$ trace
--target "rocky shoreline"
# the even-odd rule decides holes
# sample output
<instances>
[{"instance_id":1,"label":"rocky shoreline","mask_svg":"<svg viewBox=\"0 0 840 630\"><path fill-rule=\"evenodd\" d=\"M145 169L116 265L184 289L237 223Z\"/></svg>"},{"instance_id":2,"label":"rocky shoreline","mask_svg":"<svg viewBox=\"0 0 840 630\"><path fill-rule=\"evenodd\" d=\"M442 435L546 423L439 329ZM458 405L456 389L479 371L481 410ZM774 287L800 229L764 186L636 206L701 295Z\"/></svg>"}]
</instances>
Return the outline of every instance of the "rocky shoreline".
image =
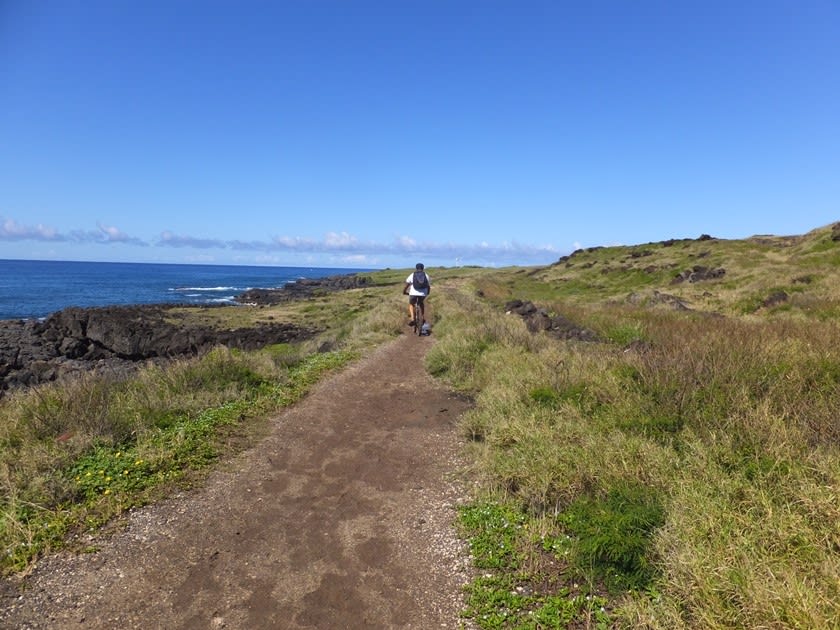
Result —
<instances>
[{"instance_id":1,"label":"rocky shoreline","mask_svg":"<svg viewBox=\"0 0 840 630\"><path fill-rule=\"evenodd\" d=\"M286 323L260 324L252 327L224 330L192 322L188 316L173 314L172 309L239 308L235 306L133 305L86 308L71 307L57 312L42 320L0 320L0 399L8 391L61 379L74 374L89 372L122 374L147 361L163 361L184 356L197 356L219 345L246 350L253 350L268 345L307 339L319 331ZM241 305L270 305L367 285L368 277L355 275L299 280L277 289L251 289L236 298Z\"/></svg>"},{"instance_id":2,"label":"rocky shoreline","mask_svg":"<svg viewBox=\"0 0 840 630\"><path fill-rule=\"evenodd\" d=\"M355 274L339 275L316 279L303 279L287 284L281 288L265 289L259 288L251 289L237 296L236 301L241 304L266 305L273 305L293 300L302 299L332 292L364 287L369 285L370 281L367 276Z\"/></svg>"}]
</instances>

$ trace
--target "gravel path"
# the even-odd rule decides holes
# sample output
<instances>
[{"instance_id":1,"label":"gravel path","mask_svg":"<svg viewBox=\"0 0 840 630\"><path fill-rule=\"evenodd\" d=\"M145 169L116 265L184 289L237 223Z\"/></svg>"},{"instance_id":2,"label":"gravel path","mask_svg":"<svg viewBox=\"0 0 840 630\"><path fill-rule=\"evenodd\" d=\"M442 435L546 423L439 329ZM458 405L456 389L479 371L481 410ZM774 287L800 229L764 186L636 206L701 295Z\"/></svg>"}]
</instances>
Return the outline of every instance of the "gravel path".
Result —
<instances>
[{"instance_id":1,"label":"gravel path","mask_svg":"<svg viewBox=\"0 0 840 630\"><path fill-rule=\"evenodd\" d=\"M470 572L466 550L454 531L455 506L465 498L465 487L458 475L460 441L453 424L469 405L416 369L433 339L404 335L360 362L320 383L308 397L276 418L269 437L210 476L202 487L129 514L124 528L97 543L99 551L88 555L57 554L42 561L24 582L6 581L0 588L0 628L221 628L242 629L267 628L461 628L462 590Z\"/></svg>"}]
</instances>

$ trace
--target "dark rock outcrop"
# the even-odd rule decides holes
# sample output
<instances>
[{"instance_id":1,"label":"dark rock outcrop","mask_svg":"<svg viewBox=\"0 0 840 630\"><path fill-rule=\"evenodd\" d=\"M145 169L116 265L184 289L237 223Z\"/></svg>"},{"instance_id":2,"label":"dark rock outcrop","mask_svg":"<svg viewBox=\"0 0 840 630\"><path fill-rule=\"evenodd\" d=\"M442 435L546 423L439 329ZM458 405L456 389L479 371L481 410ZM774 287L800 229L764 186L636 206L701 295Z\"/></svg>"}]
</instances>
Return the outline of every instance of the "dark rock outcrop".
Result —
<instances>
[{"instance_id":1,"label":"dark rock outcrop","mask_svg":"<svg viewBox=\"0 0 840 630\"><path fill-rule=\"evenodd\" d=\"M694 283L702 281L706 281L720 278L724 276L726 272L724 268L713 268L697 265L688 270L685 270L680 273L672 280L672 284L678 284L686 281L690 283Z\"/></svg>"},{"instance_id":2,"label":"dark rock outcrop","mask_svg":"<svg viewBox=\"0 0 840 630\"><path fill-rule=\"evenodd\" d=\"M280 288L265 289L263 288L251 289L236 297L236 301L242 304L272 305L303 298L326 294L332 292L363 287L369 285L369 277L350 274L314 279L303 279L287 284Z\"/></svg>"},{"instance_id":3,"label":"dark rock outcrop","mask_svg":"<svg viewBox=\"0 0 840 630\"><path fill-rule=\"evenodd\" d=\"M72 373L87 371L125 372L138 362L199 355L218 345L247 350L257 349L266 345L302 339L313 335L314 331L283 323L261 324L253 327L223 330L196 324L187 319L179 320L172 316L167 306L115 306L98 308L69 308L55 313L43 321L0 320L0 397L4 390L51 381Z\"/></svg>"},{"instance_id":4,"label":"dark rock outcrop","mask_svg":"<svg viewBox=\"0 0 840 630\"><path fill-rule=\"evenodd\" d=\"M166 360L179 357L199 355L219 345L250 351L268 345L305 339L314 335L316 331L285 323L268 323L245 328L223 330L190 322L188 318L177 319L171 312L169 305L145 305L92 308L68 308L53 314L43 321L0 320L0 398L6 390L56 380L74 373L94 371L116 373L125 373L141 362ZM368 277L356 275L339 275L316 279L302 279L278 289L252 289L236 297L239 303L267 305L364 286L370 282Z\"/></svg>"},{"instance_id":5,"label":"dark rock outcrop","mask_svg":"<svg viewBox=\"0 0 840 630\"><path fill-rule=\"evenodd\" d=\"M597 334L593 331L579 326L561 315L550 316L545 310L539 308L529 301L513 300L505 305L505 312L519 315L523 318L529 330L534 333L543 331L552 336L560 339L585 341L590 342L599 341Z\"/></svg>"},{"instance_id":6,"label":"dark rock outcrop","mask_svg":"<svg viewBox=\"0 0 840 630\"><path fill-rule=\"evenodd\" d=\"M627 302L636 306L664 306L675 310L684 311L692 310L681 298L655 290L648 294L635 292L628 295Z\"/></svg>"},{"instance_id":7,"label":"dark rock outcrop","mask_svg":"<svg viewBox=\"0 0 840 630\"><path fill-rule=\"evenodd\" d=\"M764 299L762 303L765 308L769 308L785 303L789 300L789 294L784 291L780 290L772 293L766 298Z\"/></svg>"},{"instance_id":8,"label":"dark rock outcrop","mask_svg":"<svg viewBox=\"0 0 840 630\"><path fill-rule=\"evenodd\" d=\"M567 267L573 265L569 262L571 259L584 253L589 253L597 251L604 248L601 246L597 246L584 249L577 249L570 254L560 258L554 263L550 266L556 266L565 263Z\"/></svg>"}]
</instances>

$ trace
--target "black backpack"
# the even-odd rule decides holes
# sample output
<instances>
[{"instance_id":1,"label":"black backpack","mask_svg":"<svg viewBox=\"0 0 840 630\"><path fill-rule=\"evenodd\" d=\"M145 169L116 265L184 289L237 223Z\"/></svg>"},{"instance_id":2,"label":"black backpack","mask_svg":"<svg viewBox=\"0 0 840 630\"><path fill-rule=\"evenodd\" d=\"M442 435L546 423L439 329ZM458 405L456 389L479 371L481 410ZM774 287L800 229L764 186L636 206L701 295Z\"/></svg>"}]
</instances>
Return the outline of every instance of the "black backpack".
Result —
<instances>
[{"instance_id":1,"label":"black backpack","mask_svg":"<svg viewBox=\"0 0 840 630\"><path fill-rule=\"evenodd\" d=\"M415 290L421 291L428 290L430 286L428 279L424 271L415 271L413 275L412 284Z\"/></svg>"}]
</instances>

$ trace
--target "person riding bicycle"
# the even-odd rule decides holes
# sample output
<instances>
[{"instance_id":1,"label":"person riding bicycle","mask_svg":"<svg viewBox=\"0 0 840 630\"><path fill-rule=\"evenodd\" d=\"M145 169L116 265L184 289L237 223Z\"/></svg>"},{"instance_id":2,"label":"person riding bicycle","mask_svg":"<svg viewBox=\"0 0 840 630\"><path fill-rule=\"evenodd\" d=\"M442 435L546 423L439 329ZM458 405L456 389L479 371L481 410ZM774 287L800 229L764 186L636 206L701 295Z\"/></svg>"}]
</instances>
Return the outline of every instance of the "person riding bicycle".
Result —
<instances>
[{"instance_id":1,"label":"person riding bicycle","mask_svg":"<svg viewBox=\"0 0 840 630\"><path fill-rule=\"evenodd\" d=\"M421 323L425 323L425 313L424 300L429 295L431 288L431 281L429 276L425 271L423 263L417 263L414 272L406 278L403 294L409 295L409 305L408 305L410 320L408 325L414 325L415 315L414 309L419 307L422 320Z\"/></svg>"}]
</instances>

